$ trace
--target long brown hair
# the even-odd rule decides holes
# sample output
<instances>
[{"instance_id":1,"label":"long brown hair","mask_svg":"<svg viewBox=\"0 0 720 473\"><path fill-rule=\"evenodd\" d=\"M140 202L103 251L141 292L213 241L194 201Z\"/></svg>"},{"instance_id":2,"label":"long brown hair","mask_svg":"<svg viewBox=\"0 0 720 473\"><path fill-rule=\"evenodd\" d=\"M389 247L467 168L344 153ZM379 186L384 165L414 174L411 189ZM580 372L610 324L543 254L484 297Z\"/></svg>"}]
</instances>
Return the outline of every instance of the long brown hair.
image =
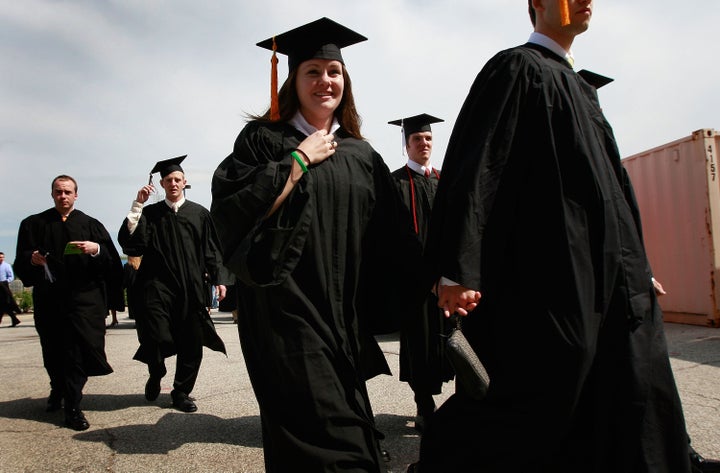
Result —
<instances>
[{"instance_id":1,"label":"long brown hair","mask_svg":"<svg viewBox=\"0 0 720 473\"><path fill-rule=\"evenodd\" d=\"M351 136L358 139L363 139L360 130L362 121L357 111L352 90L352 83L347 70L343 64L342 69L344 81L343 97L339 105L334 114L342 128ZM287 122L292 119L299 109L300 104L296 89L297 71L298 67L289 72L288 76L278 93L279 109L279 116L278 122ZM260 116L250 115L249 118L262 121L271 122L270 115L270 108L266 112Z\"/></svg>"}]
</instances>

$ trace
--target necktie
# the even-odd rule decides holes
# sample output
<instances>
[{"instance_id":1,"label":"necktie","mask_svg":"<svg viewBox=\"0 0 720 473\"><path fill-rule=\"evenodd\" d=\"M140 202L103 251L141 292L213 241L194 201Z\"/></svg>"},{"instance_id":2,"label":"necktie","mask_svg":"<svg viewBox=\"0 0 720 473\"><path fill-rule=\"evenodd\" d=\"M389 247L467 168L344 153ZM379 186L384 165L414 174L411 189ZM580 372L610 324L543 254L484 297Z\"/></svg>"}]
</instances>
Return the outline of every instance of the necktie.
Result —
<instances>
[{"instance_id":1,"label":"necktie","mask_svg":"<svg viewBox=\"0 0 720 473\"><path fill-rule=\"evenodd\" d=\"M65 222L66 221L68 217L66 215L62 215L64 216L61 216L63 222Z\"/></svg>"},{"instance_id":2,"label":"necktie","mask_svg":"<svg viewBox=\"0 0 720 473\"><path fill-rule=\"evenodd\" d=\"M569 55L565 58L571 67L572 68L574 68L574 58L571 56Z\"/></svg>"},{"instance_id":3,"label":"necktie","mask_svg":"<svg viewBox=\"0 0 720 473\"><path fill-rule=\"evenodd\" d=\"M424 174L426 178L430 177L431 172L430 169L426 168Z\"/></svg>"}]
</instances>

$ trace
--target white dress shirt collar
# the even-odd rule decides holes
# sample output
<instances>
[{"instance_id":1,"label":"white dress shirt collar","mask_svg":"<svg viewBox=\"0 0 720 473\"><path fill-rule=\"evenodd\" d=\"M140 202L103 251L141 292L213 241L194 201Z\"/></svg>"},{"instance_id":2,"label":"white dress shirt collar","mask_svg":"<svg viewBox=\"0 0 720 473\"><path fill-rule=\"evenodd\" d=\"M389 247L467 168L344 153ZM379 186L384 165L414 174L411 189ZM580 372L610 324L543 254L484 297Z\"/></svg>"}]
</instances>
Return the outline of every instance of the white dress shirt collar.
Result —
<instances>
[{"instance_id":1,"label":"white dress shirt collar","mask_svg":"<svg viewBox=\"0 0 720 473\"><path fill-rule=\"evenodd\" d=\"M572 51L566 51L565 49L552 39L545 35L537 32L532 32L528 41L528 42L542 46L550 50L559 56L563 58L572 66L574 63L574 59Z\"/></svg>"},{"instance_id":2,"label":"white dress shirt collar","mask_svg":"<svg viewBox=\"0 0 720 473\"><path fill-rule=\"evenodd\" d=\"M299 111L297 111L294 117L290 120L290 124L294 127L299 131L308 136L317 131L317 128L311 125ZM334 134L340 127L339 123L335 117L333 117L333 122L331 126L330 133Z\"/></svg>"},{"instance_id":3,"label":"white dress shirt collar","mask_svg":"<svg viewBox=\"0 0 720 473\"><path fill-rule=\"evenodd\" d=\"M410 169L419 174L424 175L425 175L426 171L427 170L431 172L433 168L429 163L428 166L419 165L421 164L409 159L407 163L407 165Z\"/></svg>"},{"instance_id":4,"label":"white dress shirt collar","mask_svg":"<svg viewBox=\"0 0 720 473\"><path fill-rule=\"evenodd\" d=\"M186 199L184 197L180 197L182 198L176 202L169 201L167 198L163 200L176 214L178 210L183 204L184 204Z\"/></svg>"}]
</instances>

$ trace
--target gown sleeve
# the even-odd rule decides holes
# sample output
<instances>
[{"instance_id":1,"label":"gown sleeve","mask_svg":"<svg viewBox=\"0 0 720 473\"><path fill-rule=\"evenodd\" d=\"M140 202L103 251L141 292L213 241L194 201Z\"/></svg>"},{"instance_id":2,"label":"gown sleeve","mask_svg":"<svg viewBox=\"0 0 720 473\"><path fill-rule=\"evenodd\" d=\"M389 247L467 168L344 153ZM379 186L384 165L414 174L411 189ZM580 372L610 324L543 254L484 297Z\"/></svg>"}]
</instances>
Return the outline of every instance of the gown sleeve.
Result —
<instances>
[{"instance_id":1,"label":"gown sleeve","mask_svg":"<svg viewBox=\"0 0 720 473\"><path fill-rule=\"evenodd\" d=\"M219 239L213 221L208 211L203 220L203 242L204 248L203 252L205 260L205 267L207 270L210 278L209 281L212 285L227 285L231 284L231 278L223 263L223 259Z\"/></svg>"},{"instance_id":2,"label":"gown sleeve","mask_svg":"<svg viewBox=\"0 0 720 473\"><path fill-rule=\"evenodd\" d=\"M449 142L433 207L426 250L432 274L432 281L444 276L469 288L482 290L480 265L485 229L493 209L493 205L513 152L523 140L532 140L532 136L522 136L523 120L531 119L523 110L528 97L528 89L533 80L531 68L525 67L526 59L518 55L500 53L485 66L474 82L459 114Z\"/></svg>"},{"instance_id":3,"label":"gown sleeve","mask_svg":"<svg viewBox=\"0 0 720 473\"><path fill-rule=\"evenodd\" d=\"M130 256L143 256L147 244L147 240L145 236L147 231L147 221L141 214L133 233L131 234L128 228L128 219L125 218L118 232L118 241L124 253Z\"/></svg>"},{"instance_id":4,"label":"gown sleeve","mask_svg":"<svg viewBox=\"0 0 720 473\"><path fill-rule=\"evenodd\" d=\"M38 244L35 240L35 236L31 227L31 222L32 216L22 221L19 228L16 250L16 258L13 265L15 272L15 276L22 281L24 286L29 287L35 286L45 276L41 267L36 267L31 264L31 259L33 251L38 249Z\"/></svg>"},{"instance_id":5,"label":"gown sleeve","mask_svg":"<svg viewBox=\"0 0 720 473\"><path fill-rule=\"evenodd\" d=\"M233 152L220 163L213 176L211 213L218 233L226 266L246 284L261 286L280 284L296 265L301 255L313 213L310 195L312 177L309 173L302 178L280 208L268 218L267 215L278 195L282 192L292 168L292 150L285 145L286 125L251 122L245 127L236 140Z\"/></svg>"}]
</instances>

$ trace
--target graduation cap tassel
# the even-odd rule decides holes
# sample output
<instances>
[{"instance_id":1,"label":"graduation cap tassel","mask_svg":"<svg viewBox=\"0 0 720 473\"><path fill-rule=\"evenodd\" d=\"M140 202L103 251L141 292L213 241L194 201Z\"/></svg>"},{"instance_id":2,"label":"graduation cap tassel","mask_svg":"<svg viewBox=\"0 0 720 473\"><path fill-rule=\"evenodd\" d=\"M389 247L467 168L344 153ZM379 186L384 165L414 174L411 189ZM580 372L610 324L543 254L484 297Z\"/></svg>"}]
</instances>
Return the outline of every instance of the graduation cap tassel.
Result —
<instances>
[{"instance_id":1,"label":"graduation cap tassel","mask_svg":"<svg viewBox=\"0 0 720 473\"><path fill-rule=\"evenodd\" d=\"M401 136L401 147L402 155L405 156L406 143L404 129L404 120L401 120L400 126Z\"/></svg>"},{"instance_id":2,"label":"graduation cap tassel","mask_svg":"<svg viewBox=\"0 0 720 473\"><path fill-rule=\"evenodd\" d=\"M559 0L559 4L561 16L561 26L566 26L570 24L570 12L568 2L567 0Z\"/></svg>"},{"instance_id":3,"label":"graduation cap tassel","mask_svg":"<svg viewBox=\"0 0 720 473\"><path fill-rule=\"evenodd\" d=\"M273 52L271 60L271 95L270 114L270 118L272 121L276 121L280 119L278 93L278 73L277 68L278 60L276 52L277 48L274 36L272 47Z\"/></svg>"}]
</instances>

